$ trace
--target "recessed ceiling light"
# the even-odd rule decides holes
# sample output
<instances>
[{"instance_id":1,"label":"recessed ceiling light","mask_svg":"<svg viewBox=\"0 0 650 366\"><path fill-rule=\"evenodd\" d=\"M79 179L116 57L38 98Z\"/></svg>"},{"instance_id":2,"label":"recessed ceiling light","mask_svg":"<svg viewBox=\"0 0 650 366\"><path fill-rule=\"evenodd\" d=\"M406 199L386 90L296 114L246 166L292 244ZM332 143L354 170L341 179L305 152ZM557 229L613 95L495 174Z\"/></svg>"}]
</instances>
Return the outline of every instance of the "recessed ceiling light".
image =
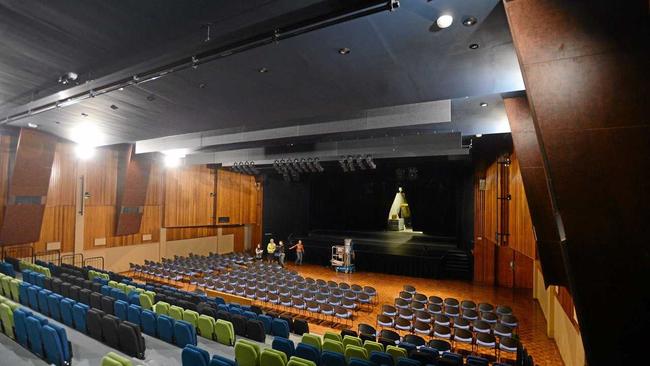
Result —
<instances>
[{"instance_id":1,"label":"recessed ceiling light","mask_svg":"<svg viewBox=\"0 0 650 366\"><path fill-rule=\"evenodd\" d=\"M350 53L350 48L344 47L345 48L340 48L338 51L338 53L342 55L346 55Z\"/></svg>"},{"instance_id":2,"label":"recessed ceiling light","mask_svg":"<svg viewBox=\"0 0 650 366\"><path fill-rule=\"evenodd\" d=\"M478 138L482 137L482 134L476 134L475 137Z\"/></svg>"},{"instance_id":3,"label":"recessed ceiling light","mask_svg":"<svg viewBox=\"0 0 650 366\"><path fill-rule=\"evenodd\" d=\"M121 87L117 90L122 91L125 89L122 87Z\"/></svg>"},{"instance_id":4,"label":"recessed ceiling light","mask_svg":"<svg viewBox=\"0 0 650 366\"><path fill-rule=\"evenodd\" d=\"M470 49L474 50L479 48L480 47L479 44L475 43L471 44L469 46Z\"/></svg>"},{"instance_id":5,"label":"recessed ceiling light","mask_svg":"<svg viewBox=\"0 0 650 366\"><path fill-rule=\"evenodd\" d=\"M28 127L33 128L37 128L38 126L37 124L29 122L27 125Z\"/></svg>"},{"instance_id":6,"label":"recessed ceiling light","mask_svg":"<svg viewBox=\"0 0 650 366\"><path fill-rule=\"evenodd\" d=\"M448 14L444 14L439 17L436 21L437 26L442 29L449 27L453 22L453 18L452 16Z\"/></svg>"},{"instance_id":7,"label":"recessed ceiling light","mask_svg":"<svg viewBox=\"0 0 650 366\"><path fill-rule=\"evenodd\" d=\"M258 69L258 72L261 73L265 73L269 72L269 69L265 67L262 67Z\"/></svg>"},{"instance_id":8,"label":"recessed ceiling light","mask_svg":"<svg viewBox=\"0 0 650 366\"><path fill-rule=\"evenodd\" d=\"M481 102L480 105L482 107L487 107L488 105L489 104L485 102Z\"/></svg>"},{"instance_id":9,"label":"recessed ceiling light","mask_svg":"<svg viewBox=\"0 0 650 366\"><path fill-rule=\"evenodd\" d=\"M475 25L477 22L477 18L472 16L465 18L462 23L465 26L469 27Z\"/></svg>"},{"instance_id":10,"label":"recessed ceiling light","mask_svg":"<svg viewBox=\"0 0 650 366\"><path fill-rule=\"evenodd\" d=\"M201 83L200 85L199 83L199 88L204 89L207 85L205 83Z\"/></svg>"}]
</instances>

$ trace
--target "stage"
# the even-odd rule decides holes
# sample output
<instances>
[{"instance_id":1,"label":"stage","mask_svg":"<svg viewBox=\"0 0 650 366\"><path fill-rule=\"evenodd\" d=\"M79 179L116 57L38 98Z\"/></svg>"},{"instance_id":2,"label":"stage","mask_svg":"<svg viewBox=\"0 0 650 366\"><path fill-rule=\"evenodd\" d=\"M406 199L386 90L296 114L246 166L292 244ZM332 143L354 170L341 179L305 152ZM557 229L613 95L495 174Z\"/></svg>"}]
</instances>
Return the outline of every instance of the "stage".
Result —
<instances>
[{"instance_id":1,"label":"stage","mask_svg":"<svg viewBox=\"0 0 650 366\"><path fill-rule=\"evenodd\" d=\"M456 238L430 235L416 232L404 231L355 231L323 230L311 230L307 235L291 237L293 243L300 238L305 245L305 262L327 266L331 257L331 246L336 245L343 245L344 238L351 238L354 245L355 257L354 263L357 270L404 275L429 278L454 278L471 279L471 257L466 253L458 249L458 243Z\"/></svg>"}]
</instances>

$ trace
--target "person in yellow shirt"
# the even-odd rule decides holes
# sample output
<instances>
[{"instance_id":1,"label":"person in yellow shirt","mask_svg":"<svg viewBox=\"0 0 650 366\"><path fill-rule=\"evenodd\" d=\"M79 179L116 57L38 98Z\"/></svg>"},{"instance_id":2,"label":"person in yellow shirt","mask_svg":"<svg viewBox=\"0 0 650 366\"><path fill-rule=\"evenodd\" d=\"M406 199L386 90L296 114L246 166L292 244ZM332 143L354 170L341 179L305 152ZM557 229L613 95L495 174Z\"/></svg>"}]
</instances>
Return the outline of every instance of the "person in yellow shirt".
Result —
<instances>
[{"instance_id":1,"label":"person in yellow shirt","mask_svg":"<svg viewBox=\"0 0 650 366\"><path fill-rule=\"evenodd\" d=\"M276 245L273 238L272 240L272 237L267 245L267 260L270 262L272 262L276 248Z\"/></svg>"}]
</instances>

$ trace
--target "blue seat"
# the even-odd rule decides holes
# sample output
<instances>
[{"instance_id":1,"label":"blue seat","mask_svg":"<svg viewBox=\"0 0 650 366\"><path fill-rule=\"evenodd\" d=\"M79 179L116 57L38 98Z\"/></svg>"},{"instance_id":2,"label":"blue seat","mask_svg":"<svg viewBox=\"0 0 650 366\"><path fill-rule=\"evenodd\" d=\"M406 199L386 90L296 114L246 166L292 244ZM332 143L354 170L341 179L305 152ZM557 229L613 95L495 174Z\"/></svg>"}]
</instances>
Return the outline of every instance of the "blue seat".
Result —
<instances>
[{"instance_id":1,"label":"blue seat","mask_svg":"<svg viewBox=\"0 0 650 366\"><path fill-rule=\"evenodd\" d=\"M87 333L86 320L89 307L88 305L81 303L75 303L72 309L72 313L74 324L75 329L83 333Z\"/></svg>"},{"instance_id":2,"label":"blue seat","mask_svg":"<svg viewBox=\"0 0 650 366\"><path fill-rule=\"evenodd\" d=\"M210 361L209 366L237 366L236 362L235 361L219 355L213 355L212 359Z\"/></svg>"},{"instance_id":3,"label":"blue seat","mask_svg":"<svg viewBox=\"0 0 650 366\"><path fill-rule=\"evenodd\" d=\"M131 292L128 296L128 300L129 304L133 304L139 306L140 306L140 302L139 298L140 294L139 293L134 291L135 292Z\"/></svg>"},{"instance_id":4,"label":"blue seat","mask_svg":"<svg viewBox=\"0 0 650 366\"><path fill-rule=\"evenodd\" d=\"M71 299L67 298L62 298L60 302L60 309L61 319L64 324L68 326L72 327L74 326L73 315L73 308L75 301Z\"/></svg>"},{"instance_id":5,"label":"blue seat","mask_svg":"<svg viewBox=\"0 0 650 366\"><path fill-rule=\"evenodd\" d=\"M115 298L116 300L120 300L124 301L128 303L129 300L126 294L126 293L119 289L113 288L111 292L111 297Z\"/></svg>"},{"instance_id":6,"label":"blue seat","mask_svg":"<svg viewBox=\"0 0 650 366\"><path fill-rule=\"evenodd\" d=\"M407 358L401 357L397 360L396 366L421 366L421 364L419 361Z\"/></svg>"},{"instance_id":7,"label":"blue seat","mask_svg":"<svg viewBox=\"0 0 650 366\"><path fill-rule=\"evenodd\" d=\"M289 326L287 321L282 319L276 318L272 320L272 334L275 336L283 337L285 338L289 338Z\"/></svg>"},{"instance_id":8,"label":"blue seat","mask_svg":"<svg viewBox=\"0 0 650 366\"><path fill-rule=\"evenodd\" d=\"M128 306L127 313L127 319L128 321L141 327L141 315L142 309L140 306L132 304Z\"/></svg>"},{"instance_id":9,"label":"blue seat","mask_svg":"<svg viewBox=\"0 0 650 366\"><path fill-rule=\"evenodd\" d=\"M147 310L143 310L140 316L142 328L143 332L148 335L155 337L157 337L157 320L156 315L153 311Z\"/></svg>"},{"instance_id":10,"label":"blue seat","mask_svg":"<svg viewBox=\"0 0 650 366\"><path fill-rule=\"evenodd\" d=\"M471 366L488 366L489 362L490 361L486 358L471 355L467 357L466 361L466 365Z\"/></svg>"},{"instance_id":11,"label":"blue seat","mask_svg":"<svg viewBox=\"0 0 650 366\"><path fill-rule=\"evenodd\" d=\"M111 293L112 287L111 287L107 285L102 285L100 292L101 292L102 296L111 296Z\"/></svg>"},{"instance_id":12,"label":"blue seat","mask_svg":"<svg viewBox=\"0 0 650 366\"><path fill-rule=\"evenodd\" d=\"M29 270L23 270L21 271L22 275L22 279L24 283L25 282L31 285L32 284L31 277L31 271Z\"/></svg>"},{"instance_id":13,"label":"blue seat","mask_svg":"<svg viewBox=\"0 0 650 366\"><path fill-rule=\"evenodd\" d=\"M257 318L257 314L251 311L244 311L243 314L247 319L255 319Z\"/></svg>"},{"instance_id":14,"label":"blue seat","mask_svg":"<svg viewBox=\"0 0 650 366\"><path fill-rule=\"evenodd\" d=\"M47 298L50 316L57 321L61 321L61 316L60 303L63 298L60 294L51 293Z\"/></svg>"},{"instance_id":15,"label":"blue seat","mask_svg":"<svg viewBox=\"0 0 650 366\"><path fill-rule=\"evenodd\" d=\"M257 316L258 321L259 320L262 321L265 331L266 334L271 334L272 330L272 319L270 316L263 314L261 314Z\"/></svg>"},{"instance_id":16,"label":"blue seat","mask_svg":"<svg viewBox=\"0 0 650 366\"><path fill-rule=\"evenodd\" d=\"M321 352L320 365L323 366L346 366L346 361L344 355L336 352L326 351ZM390 359L391 363L390 366L392 366L392 358ZM377 365L382 365L381 363Z\"/></svg>"},{"instance_id":17,"label":"blue seat","mask_svg":"<svg viewBox=\"0 0 650 366\"><path fill-rule=\"evenodd\" d=\"M128 303L124 301L120 300L116 300L113 305L114 305L114 315L118 317L121 321L126 321L127 317Z\"/></svg>"},{"instance_id":18,"label":"blue seat","mask_svg":"<svg viewBox=\"0 0 650 366\"><path fill-rule=\"evenodd\" d=\"M230 313L234 315L243 315L243 310L241 308L237 307L232 307L231 305L230 309Z\"/></svg>"},{"instance_id":19,"label":"blue seat","mask_svg":"<svg viewBox=\"0 0 650 366\"><path fill-rule=\"evenodd\" d=\"M51 364L58 366L62 366L69 363L71 359L70 345L69 345L65 329L54 324L49 324L41 327L41 336L46 357L46 360Z\"/></svg>"},{"instance_id":20,"label":"blue seat","mask_svg":"<svg viewBox=\"0 0 650 366\"><path fill-rule=\"evenodd\" d=\"M218 309L218 310L222 310L228 312L230 312L230 308L227 304L223 303L225 304L219 304L217 305Z\"/></svg>"},{"instance_id":21,"label":"blue seat","mask_svg":"<svg viewBox=\"0 0 650 366\"><path fill-rule=\"evenodd\" d=\"M156 323L158 335L160 339L169 343L173 343L174 327L174 319L168 316L164 315L158 315Z\"/></svg>"},{"instance_id":22,"label":"blue seat","mask_svg":"<svg viewBox=\"0 0 650 366\"><path fill-rule=\"evenodd\" d=\"M30 284L26 282L23 282L19 284L19 303L25 306L30 306L29 300L28 289L30 286Z\"/></svg>"},{"instance_id":23,"label":"blue seat","mask_svg":"<svg viewBox=\"0 0 650 366\"><path fill-rule=\"evenodd\" d=\"M374 366L376 365L372 362L358 358L354 357L352 357L348 363L348 366Z\"/></svg>"},{"instance_id":24,"label":"blue seat","mask_svg":"<svg viewBox=\"0 0 650 366\"><path fill-rule=\"evenodd\" d=\"M295 354L295 349L294 342L286 338L282 337L275 337L272 343L272 349L280 351L286 354L288 360Z\"/></svg>"},{"instance_id":25,"label":"blue seat","mask_svg":"<svg viewBox=\"0 0 650 366\"><path fill-rule=\"evenodd\" d=\"M26 319L33 314L25 308L20 308L15 310L13 314L14 318L14 324L16 340L19 344L25 348L29 347L28 346L28 337Z\"/></svg>"},{"instance_id":26,"label":"blue seat","mask_svg":"<svg viewBox=\"0 0 650 366\"><path fill-rule=\"evenodd\" d=\"M38 294L40 289L38 286L32 285L27 289L28 293L29 305L32 309L39 311L38 300Z\"/></svg>"},{"instance_id":27,"label":"blue seat","mask_svg":"<svg viewBox=\"0 0 650 366\"><path fill-rule=\"evenodd\" d=\"M35 283L34 284L42 288L44 287L45 277L46 277L45 275L40 273L36 273L33 277L35 277L34 280Z\"/></svg>"},{"instance_id":28,"label":"blue seat","mask_svg":"<svg viewBox=\"0 0 650 366\"><path fill-rule=\"evenodd\" d=\"M30 351L42 359L44 355L41 334L41 330L42 326L41 321L33 316L28 316L25 323L27 329L27 333L29 340L29 347Z\"/></svg>"},{"instance_id":29,"label":"blue seat","mask_svg":"<svg viewBox=\"0 0 650 366\"><path fill-rule=\"evenodd\" d=\"M378 365L394 366L394 361L392 356L386 352L372 351L369 358L370 361Z\"/></svg>"},{"instance_id":30,"label":"blue seat","mask_svg":"<svg viewBox=\"0 0 650 366\"><path fill-rule=\"evenodd\" d=\"M176 345L180 347L184 347L187 345L197 345L196 331L193 325L185 321L179 320L174 322L174 338Z\"/></svg>"},{"instance_id":31,"label":"blue seat","mask_svg":"<svg viewBox=\"0 0 650 366\"><path fill-rule=\"evenodd\" d=\"M400 342L398 345L398 347L405 349L407 354L410 354L410 352L417 349L417 348L414 344L406 342Z\"/></svg>"},{"instance_id":32,"label":"blue seat","mask_svg":"<svg viewBox=\"0 0 650 366\"><path fill-rule=\"evenodd\" d=\"M4 262L0 262L0 272L3 273L8 276L16 278L15 277L15 272L13 266L9 263Z\"/></svg>"},{"instance_id":33,"label":"blue seat","mask_svg":"<svg viewBox=\"0 0 650 366\"><path fill-rule=\"evenodd\" d=\"M296 348L294 355L301 358L312 361L318 365L320 360L320 353L318 349L314 346L309 344L303 343L299 343Z\"/></svg>"},{"instance_id":34,"label":"blue seat","mask_svg":"<svg viewBox=\"0 0 650 366\"><path fill-rule=\"evenodd\" d=\"M440 357L451 361L454 363L458 366L462 366L463 364L463 359L462 355L456 353L448 352L443 352L442 357Z\"/></svg>"},{"instance_id":35,"label":"blue seat","mask_svg":"<svg viewBox=\"0 0 650 366\"><path fill-rule=\"evenodd\" d=\"M208 352L200 348L193 345L188 345L183 348L181 355L182 366L208 366L210 361L210 357Z\"/></svg>"},{"instance_id":36,"label":"blue seat","mask_svg":"<svg viewBox=\"0 0 650 366\"><path fill-rule=\"evenodd\" d=\"M48 296L52 293L50 290L44 289L40 289L38 292L38 298L37 296L38 306L39 312L47 316L49 316L49 311Z\"/></svg>"},{"instance_id":37,"label":"blue seat","mask_svg":"<svg viewBox=\"0 0 650 366\"><path fill-rule=\"evenodd\" d=\"M222 298L220 297L216 297L212 299L213 302L218 305L221 304L225 304L225 300Z\"/></svg>"}]
</instances>

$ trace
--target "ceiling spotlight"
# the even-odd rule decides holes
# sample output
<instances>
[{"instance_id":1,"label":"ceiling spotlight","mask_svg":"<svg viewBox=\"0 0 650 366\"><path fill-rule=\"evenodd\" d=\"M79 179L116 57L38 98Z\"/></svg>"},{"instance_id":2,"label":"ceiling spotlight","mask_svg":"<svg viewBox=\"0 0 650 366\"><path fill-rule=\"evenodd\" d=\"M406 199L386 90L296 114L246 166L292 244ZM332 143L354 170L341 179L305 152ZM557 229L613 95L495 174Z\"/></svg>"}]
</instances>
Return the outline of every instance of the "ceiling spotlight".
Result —
<instances>
[{"instance_id":1,"label":"ceiling spotlight","mask_svg":"<svg viewBox=\"0 0 650 366\"><path fill-rule=\"evenodd\" d=\"M488 105L489 104L485 102L481 102L480 105L482 107L487 107Z\"/></svg>"},{"instance_id":2,"label":"ceiling spotlight","mask_svg":"<svg viewBox=\"0 0 650 366\"><path fill-rule=\"evenodd\" d=\"M477 22L477 18L472 16L465 18L462 23L465 26L469 27L475 25Z\"/></svg>"},{"instance_id":3,"label":"ceiling spotlight","mask_svg":"<svg viewBox=\"0 0 650 366\"><path fill-rule=\"evenodd\" d=\"M199 88L204 89L207 85L205 83L201 83L200 85L199 83Z\"/></svg>"},{"instance_id":4,"label":"ceiling spotlight","mask_svg":"<svg viewBox=\"0 0 650 366\"><path fill-rule=\"evenodd\" d=\"M125 89L122 87L121 87L117 90L122 91Z\"/></svg>"},{"instance_id":5,"label":"ceiling spotlight","mask_svg":"<svg viewBox=\"0 0 650 366\"><path fill-rule=\"evenodd\" d=\"M116 110L120 109L115 105L113 104L109 107L113 110Z\"/></svg>"},{"instance_id":6,"label":"ceiling spotlight","mask_svg":"<svg viewBox=\"0 0 650 366\"><path fill-rule=\"evenodd\" d=\"M95 147L91 145L85 144L77 144L75 147L75 153L78 158L82 160L88 160L94 156L95 152Z\"/></svg>"},{"instance_id":7,"label":"ceiling spotlight","mask_svg":"<svg viewBox=\"0 0 650 366\"><path fill-rule=\"evenodd\" d=\"M453 23L453 17L450 15L446 14L439 16L436 21L436 25L440 28L442 29L447 28Z\"/></svg>"},{"instance_id":8,"label":"ceiling spotlight","mask_svg":"<svg viewBox=\"0 0 650 366\"><path fill-rule=\"evenodd\" d=\"M341 55L345 55L349 54L351 50L349 49L351 48L343 47L345 48L340 48L338 51L339 54Z\"/></svg>"},{"instance_id":9,"label":"ceiling spotlight","mask_svg":"<svg viewBox=\"0 0 650 366\"><path fill-rule=\"evenodd\" d=\"M482 134L476 134L475 137L477 138L481 138L482 136Z\"/></svg>"},{"instance_id":10,"label":"ceiling spotlight","mask_svg":"<svg viewBox=\"0 0 650 366\"><path fill-rule=\"evenodd\" d=\"M480 47L479 44L475 43L471 44L469 46L470 49L475 50L479 48Z\"/></svg>"},{"instance_id":11,"label":"ceiling spotlight","mask_svg":"<svg viewBox=\"0 0 650 366\"><path fill-rule=\"evenodd\" d=\"M348 168L351 172L355 171L354 164L354 159L350 154L347 158L347 162Z\"/></svg>"},{"instance_id":12,"label":"ceiling spotlight","mask_svg":"<svg viewBox=\"0 0 650 366\"><path fill-rule=\"evenodd\" d=\"M87 113L83 113L82 111L81 116L86 117L88 117L88 114Z\"/></svg>"},{"instance_id":13,"label":"ceiling spotlight","mask_svg":"<svg viewBox=\"0 0 650 366\"><path fill-rule=\"evenodd\" d=\"M68 72L58 78L58 82L61 84L66 85L75 81L78 79L78 74L73 72Z\"/></svg>"},{"instance_id":14,"label":"ceiling spotlight","mask_svg":"<svg viewBox=\"0 0 650 366\"><path fill-rule=\"evenodd\" d=\"M261 73L268 73L269 71L269 69L265 67L262 67L258 69L258 72Z\"/></svg>"},{"instance_id":15,"label":"ceiling spotlight","mask_svg":"<svg viewBox=\"0 0 650 366\"><path fill-rule=\"evenodd\" d=\"M371 155L367 155L365 159L366 159L366 164L367 164L369 168L374 169L377 167L373 160L372 156Z\"/></svg>"},{"instance_id":16,"label":"ceiling spotlight","mask_svg":"<svg viewBox=\"0 0 650 366\"><path fill-rule=\"evenodd\" d=\"M37 128L38 126L37 124L29 122L27 125L28 127L33 128Z\"/></svg>"}]
</instances>

